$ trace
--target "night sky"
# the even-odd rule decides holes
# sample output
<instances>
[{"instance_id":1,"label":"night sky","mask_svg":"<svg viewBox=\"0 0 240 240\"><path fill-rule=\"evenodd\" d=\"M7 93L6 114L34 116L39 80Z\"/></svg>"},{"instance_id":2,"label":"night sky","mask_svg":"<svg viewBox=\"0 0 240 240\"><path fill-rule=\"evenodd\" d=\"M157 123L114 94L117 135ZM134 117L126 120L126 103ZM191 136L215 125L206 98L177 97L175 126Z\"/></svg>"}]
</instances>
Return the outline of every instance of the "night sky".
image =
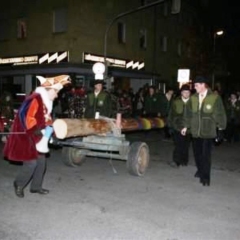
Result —
<instances>
[{"instance_id":1,"label":"night sky","mask_svg":"<svg viewBox=\"0 0 240 240\"><path fill-rule=\"evenodd\" d=\"M220 29L224 30L224 35L218 38L216 42L219 51L221 51L225 60L227 64L227 68L229 72L229 76L225 76L225 80L228 84L230 89L236 88L240 89L239 67L240 45L240 12L239 1L235 0L228 1L226 0L211 0L211 11L210 9L211 17L211 21L214 29Z\"/></svg>"},{"instance_id":2,"label":"night sky","mask_svg":"<svg viewBox=\"0 0 240 240\"><path fill-rule=\"evenodd\" d=\"M240 36L240 12L239 1L233 0L229 1L225 0L211 0L211 9L213 16L213 21L216 27L216 28L220 28L224 29L226 34L228 35L229 33L229 37L234 36Z\"/></svg>"}]
</instances>

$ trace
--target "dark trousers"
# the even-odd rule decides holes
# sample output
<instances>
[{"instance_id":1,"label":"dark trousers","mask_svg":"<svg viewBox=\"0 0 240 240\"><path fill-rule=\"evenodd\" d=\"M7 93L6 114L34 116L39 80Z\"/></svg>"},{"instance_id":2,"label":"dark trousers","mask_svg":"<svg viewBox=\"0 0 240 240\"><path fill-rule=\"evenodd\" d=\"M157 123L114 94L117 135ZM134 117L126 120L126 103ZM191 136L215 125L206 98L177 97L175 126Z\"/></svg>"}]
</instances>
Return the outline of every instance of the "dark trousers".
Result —
<instances>
[{"instance_id":1,"label":"dark trousers","mask_svg":"<svg viewBox=\"0 0 240 240\"><path fill-rule=\"evenodd\" d=\"M225 132L227 141L230 142L234 141L235 142L239 141L240 129L240 125L236 123L236 122L234 119L232 120L227 123L227 127Z\"/></svg>"},{"instance_id":2,"label":"dark trousers","mask_svg":"<svg viewBox=\"0 0 240 240\"><path fill-rule=\"evenodd\" d=\"M196 165L197 169L199 175L201 180L206 180L210 182L211 166L211 153L213 140L211 139L193 138L193 151Z\"/></svg>"},{"instance_id":3,"label":"dark trousers","mask_svg":"<svg viewBox=\"0 0 240 240\"><path fill-rule=\"evenodd\" d=\"M23 188L31 181L30 189L35 190L39 190L42 188L42 184L44 175L46 168L46 160L45 156L41 156L36 160L34 160L23 162L22 168L21 169L15 180L15 181L18 186Z\"/></svg>"},{"instance_id":4,"label":"dark trousers","mask_svg":"<svg viewBox=\"0 0 240 240\"><path fill-rule=\"evenodd\" d=\"M187 165L189 160L189 151L190 139L190 135L188 134L185 136L183 136L179 131L175 131L174 129L173 134L173 139L175 147L173 153L173 161L178 165Z\"/></svg>"}]
</instances>

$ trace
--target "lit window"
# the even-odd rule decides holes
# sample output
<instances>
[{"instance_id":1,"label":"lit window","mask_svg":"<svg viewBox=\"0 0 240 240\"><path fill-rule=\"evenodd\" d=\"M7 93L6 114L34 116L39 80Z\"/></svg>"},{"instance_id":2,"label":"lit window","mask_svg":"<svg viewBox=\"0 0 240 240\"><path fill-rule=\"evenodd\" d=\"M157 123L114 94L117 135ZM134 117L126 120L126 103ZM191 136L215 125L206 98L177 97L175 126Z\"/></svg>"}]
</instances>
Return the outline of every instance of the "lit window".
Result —
<instances>
[{"instance_id":1,"label":"lit window","mask_svg":"<svg viewBox=\"0 0 240 240\"><path fill-rule=\"evenodd\" d=\"M26 19L22 18L21 18L17 20L17 38L19 39L23 39L27 37L27 28Z\"/></svg>"},{"instance_id":2,"label":"lit window","mask_svg":"<svg viewBox=\"0 0 240 240\"><path fill-rule=\"evenodd\" d=\"M126 24L121 22L119 22L118 25L118 42L121 43L126 43Z\"/></svg>"},{"instance_id":3,"label":"lit window","mask_svg":"<svg viewBox=\"0 0 240 240\"><path fill-rule=\"evenodd\" d=\"M53 13L53 32L56 33L66 32L67 30L67 10L65 9L56 9Z\"/></svg>"}]
</instances>

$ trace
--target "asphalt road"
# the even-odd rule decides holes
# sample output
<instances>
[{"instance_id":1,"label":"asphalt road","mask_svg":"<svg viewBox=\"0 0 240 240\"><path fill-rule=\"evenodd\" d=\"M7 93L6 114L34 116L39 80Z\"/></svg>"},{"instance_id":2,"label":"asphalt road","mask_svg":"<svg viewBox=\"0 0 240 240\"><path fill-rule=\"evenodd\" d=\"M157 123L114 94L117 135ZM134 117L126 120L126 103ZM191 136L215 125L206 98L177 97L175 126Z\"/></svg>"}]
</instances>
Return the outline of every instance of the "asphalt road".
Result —
<instances>
[{"instance_id":1,"label":"asphalt road","mask_svg":"<svg viewBox=\"0 0 240 240\"><path fill-rule=\"evenodd\" d=\"M50 194L44 196L29 193L28 186L25 190L25 197L21 199L15 196L13 188L13 180L21 166L10 164L4 160L0 161L0 240L113 240L117 239L130 240L222 240L240 240L239 222L240 218L239 190L240 182L240 166L239 151L240 143L224 144L213 149L213 160L212 181L210 187L203 187L194 176L195 168L191 151L191 160L189 166L176 169L170 167L167 163L171 158L173 143L169 141L163 141L157 132L149 134L139 133L126 135L130 141L146 141L150 147L151 159L149 167L144 177L131 176L127 171L125 161L112 161L117 173L114 173L108 159L88 158L81 167L73 168L65 166L62 162L61 149L51 149L51 155L48 161L48 167L43 187L50 189Z\"/></svg>"}]
</instances>

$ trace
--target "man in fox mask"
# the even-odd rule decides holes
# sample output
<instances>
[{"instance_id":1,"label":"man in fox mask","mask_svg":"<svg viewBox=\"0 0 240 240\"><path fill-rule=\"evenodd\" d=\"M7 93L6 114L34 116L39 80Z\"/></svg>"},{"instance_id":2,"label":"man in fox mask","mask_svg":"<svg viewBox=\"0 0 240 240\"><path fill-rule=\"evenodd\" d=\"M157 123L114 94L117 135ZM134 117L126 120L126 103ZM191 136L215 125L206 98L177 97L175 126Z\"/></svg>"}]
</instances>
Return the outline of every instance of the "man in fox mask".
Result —
<instances>
[{"instance_id":1,"label":"man in fox mask","mask_svg":"<svg viewBox=\"0 0 240 240\"><path fill-rule=\"evenodd\" d=\"M48 194L49 190L42 188L43 179L46 168L46 161L45 154L49 151L47 143L53 132L51 115L54 99L58 97L58 92L62 89L64 85L69 83L69 75L63 75L50 78L45 78L41 76L37 76L37 77L41 84L21 105L15 117L11 130L11 132L4 147L4 156L9 160L23 162L22 168L13 183L16 196L23 198L24 196L24 189L30 181L30 193Z\"/></svg>"}]
</instances>

